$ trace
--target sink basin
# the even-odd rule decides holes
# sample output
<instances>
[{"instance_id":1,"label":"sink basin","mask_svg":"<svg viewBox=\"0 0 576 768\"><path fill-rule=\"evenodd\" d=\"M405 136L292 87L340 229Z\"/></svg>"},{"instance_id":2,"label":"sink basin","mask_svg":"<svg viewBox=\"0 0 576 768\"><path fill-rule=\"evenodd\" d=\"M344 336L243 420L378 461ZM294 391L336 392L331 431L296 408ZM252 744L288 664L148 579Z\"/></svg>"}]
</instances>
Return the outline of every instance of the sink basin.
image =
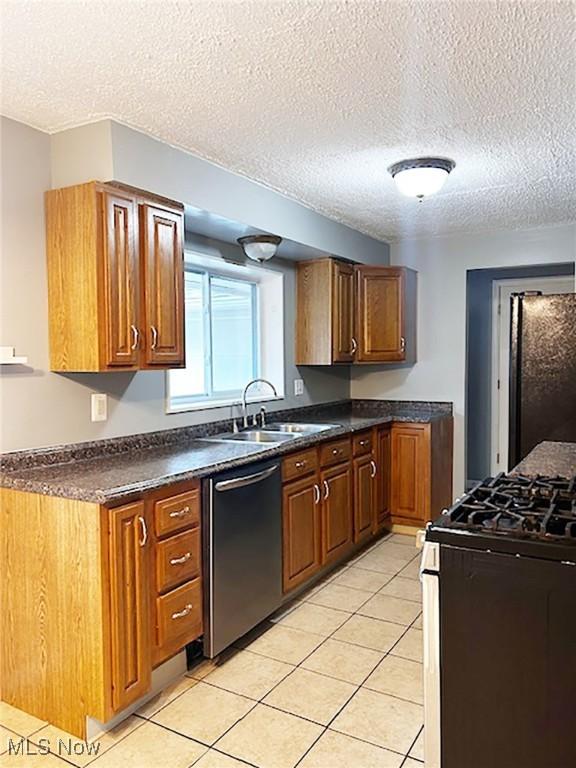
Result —
<instances>
[{"instance_id":1,"label":"sink basin","mask_svg":"<svg viewBox=\"0 0 576 768\"><path fill-rule=\"evenodd\" d=\"M278 443L297 438L298 434L272 430L273 431L258 429L247 430L236 433L228 433L216 436L208 439L215 441L223 441L263 443Z\"/></svg>"},{"instance_id":2,"label":"sink basin","mask_svg":"<svg viewBox=\"0 0 576 768\"><path fill-rule=\"evenodd\" d=\"M278 423L274 424L266 425L266 431L292 433L305 435L312 434L339 427L341 425L333 424L298 423Z\"/></svg>"}]
</instances>

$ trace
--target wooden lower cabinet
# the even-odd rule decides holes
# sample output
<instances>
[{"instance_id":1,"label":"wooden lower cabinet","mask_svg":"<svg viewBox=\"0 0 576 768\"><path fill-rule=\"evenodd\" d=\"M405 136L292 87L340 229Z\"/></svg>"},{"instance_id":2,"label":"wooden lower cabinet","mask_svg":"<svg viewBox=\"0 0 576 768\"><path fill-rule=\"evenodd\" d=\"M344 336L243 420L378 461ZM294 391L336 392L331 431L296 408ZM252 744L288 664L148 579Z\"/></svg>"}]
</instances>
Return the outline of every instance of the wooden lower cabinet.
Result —
<instances>
[{"instance_id":1,"label":"wooden lower cabinet","mask_svg":"<svg viewBox=\"0 0 576 768\"><path fill-rule=\"evenodd\" d=\"M115 711L120 711L145 694L150 687L152 666L151 662L149 581L150 561L148 531L144 502L136 502L111 510L109 515L110 525L109 541L110 549L110 572L112 703Z\"/></svg>"},{"instance_id":2,"label":"wooden lower cabinet","mask_svg":"<svg viewBox=\"0 0 576 768\"><path fill-rule=\"evenodd\" d=\"M285 484L283 490L283 588L286 592L305 582L320 569L322 558L320 492L317 474L308 477Z\"/></svg>"},{"instance_id":3,"label":"wooden lower cabinet","mask_svg":"<svg viewBox=\"0 0 576 768\"><path fill-rule=\"evenodd\" d=\"M376 522L376 529L380 530L390 518L391 508L391 472L392 468L391 459L391 431L390 427L381 427L376 432L376 463L377 467L376 484L377 490L376 495L377 499Z\"/></svg>"},{"instance_id":4,"label":"wooden lower cabinet","mask_svg":"<svg viewBox=\"0 0 576 768\"><path fill-rule=\"evenodd\" d=\"M349 550L353 542L353 515L352 472L349 460L348 462L320 471L320 486L322 493L322 561L323 565L341 557Z\"/></svg>"},{"instance_id":5,"label":"wooden lower cabinet","mask_svg":"<svg viewBox=\"0 0 576 768\"><path fill-rule=\"evenodd\" d=\"M376 466L372 454L366 454L353 459L354 491L354 543L360 543L371 536L375 528L376 506Z\"/></svg>"},{"instance_id":6,"label":"wooden lower cabinet","mask_svg":"<svg viewBox=\"0 0 576 768\"><path fill-rule=\"evenodd\" d=\"M428 423L403 423L393 424L391 431L391 510L393 523L415 526L421 526L441 513L442 508L449 506L452 500L452 418L446 418Z\"/></svg>"}]
</instances>

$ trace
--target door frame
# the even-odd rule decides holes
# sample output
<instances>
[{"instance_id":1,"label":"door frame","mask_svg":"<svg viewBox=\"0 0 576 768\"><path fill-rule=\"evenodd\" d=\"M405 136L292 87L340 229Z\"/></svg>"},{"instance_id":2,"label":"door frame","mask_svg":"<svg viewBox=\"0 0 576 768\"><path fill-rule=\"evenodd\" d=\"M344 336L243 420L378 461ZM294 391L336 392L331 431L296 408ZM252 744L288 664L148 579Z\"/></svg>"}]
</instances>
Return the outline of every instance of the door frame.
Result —
<instances>
[{"instance_id":1,"label":"door frame","mask_svg":"<svg viewBox=\"0 0 576 768\"><path fill-rule=\"evenodd\" d=\"M508 470L509 395L510 310L509 299L512 293L540 290L545 294L562 293L574 293L576 288L574 276L568 275L502 279L492 281L492 342L491 365L491 427L490 470L492 475Z\"/></svg>"}]
</instances>

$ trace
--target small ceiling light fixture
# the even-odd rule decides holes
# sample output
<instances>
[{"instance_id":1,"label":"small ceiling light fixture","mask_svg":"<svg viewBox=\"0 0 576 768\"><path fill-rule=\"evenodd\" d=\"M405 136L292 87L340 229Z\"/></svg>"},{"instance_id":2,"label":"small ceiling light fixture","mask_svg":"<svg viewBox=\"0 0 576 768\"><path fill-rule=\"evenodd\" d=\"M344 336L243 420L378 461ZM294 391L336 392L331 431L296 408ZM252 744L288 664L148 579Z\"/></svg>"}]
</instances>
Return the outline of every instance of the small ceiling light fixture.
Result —
<instances>
[{"instance_id":1,"label":"small ceiling light fixture","mask_svg":"<svg viewBox=\"0 0 576 768\"><path fill-rule=\"evenodd\" d=\"M269 260L274 257L283 238L273 235L251 235L238 238L237 241L241 246L246 256L251 259L258 262L264 262Z\"/></svg>"},{"instance_id":2,"label":"small ceiling light fixture","mask_svg":"<svg viewBox=\"0 0 576 768\"><path fill-rule=\"evenodd\" d=\"M432 157L422 157L413 159L403 160L393 164L388 169L394 180L399 191L404 195L417 198L421 201L426 196L432 195L441 189L455 165L454 161L446 158Z\"/></svg>"}]
</instances>

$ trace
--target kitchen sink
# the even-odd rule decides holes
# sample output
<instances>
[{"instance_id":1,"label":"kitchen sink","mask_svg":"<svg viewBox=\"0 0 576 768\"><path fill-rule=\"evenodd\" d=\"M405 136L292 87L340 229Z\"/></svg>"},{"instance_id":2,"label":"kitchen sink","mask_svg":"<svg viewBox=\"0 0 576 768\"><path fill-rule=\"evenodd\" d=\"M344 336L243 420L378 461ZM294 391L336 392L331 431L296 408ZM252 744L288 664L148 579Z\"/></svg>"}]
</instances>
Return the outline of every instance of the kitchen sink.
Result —
<instances>
[{"instance_id":1,"label":"kitchen sink","mask_svg":"<svg viewBox=\"0 0 576 768\"><path fill-rule=\"evenodd\" d=\"M317 433L330 429L336 428L340 426L336 424L295 423L274 423L265 426L266 431L270 431L290 433L305 435Z\"/></svg>"},{"instance_id":2,"label":"kitchen sink","mask_svg":"<svg viewBox=\"0 0 576 768\"><path fill-rule=\"evenodd\" d=\"M246 430L235 433L229 433L218 435L208 439L214 441L253 442L254 443L278 443L292 440L298 437L298 434L265 429L255 429L251 430Z\"/></svg>"}]
</instances>

